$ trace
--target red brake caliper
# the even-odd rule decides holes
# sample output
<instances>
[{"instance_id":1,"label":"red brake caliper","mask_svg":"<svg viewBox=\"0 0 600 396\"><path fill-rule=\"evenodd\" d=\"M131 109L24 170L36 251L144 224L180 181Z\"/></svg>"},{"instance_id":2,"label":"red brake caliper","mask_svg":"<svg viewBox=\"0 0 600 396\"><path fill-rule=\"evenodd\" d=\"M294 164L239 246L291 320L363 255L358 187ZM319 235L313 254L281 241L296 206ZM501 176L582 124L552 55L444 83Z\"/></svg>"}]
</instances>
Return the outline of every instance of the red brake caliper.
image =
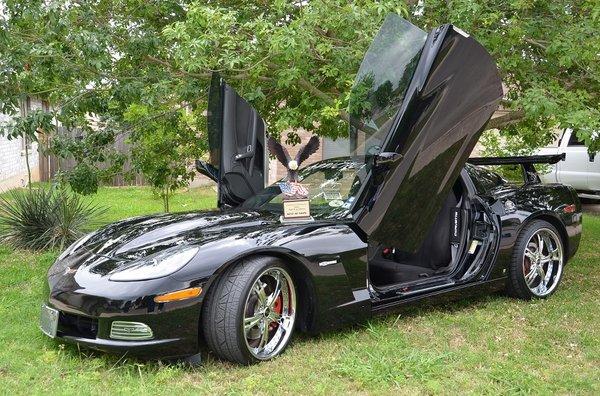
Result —
<instances>
[{"instance_id":1,"label":"red brake caliper","mask_svg":"<svg viewBox=\"0 0 600 396\"><path fill-rule=\"evenodd\" d=\"M281 294L280 292L280 294L276 300L274 306L273 305L273 310L280 315L282 314L283 304L283 298ZM270 330L274 330L278 327L278 323L274 322L273 321L270 325Z\"/></svg>"},{"instance_id":2,"label":"red brake caliper","mask_svg":"<svg viewBox=\"0 0 600 396\"><path fill-rule=\"evenodd\" d=\"M524 270L524 275L530 274L529 273L532 265L531 261L529 257L525 257L523 264Z\"/></svg>"}]
</instances>

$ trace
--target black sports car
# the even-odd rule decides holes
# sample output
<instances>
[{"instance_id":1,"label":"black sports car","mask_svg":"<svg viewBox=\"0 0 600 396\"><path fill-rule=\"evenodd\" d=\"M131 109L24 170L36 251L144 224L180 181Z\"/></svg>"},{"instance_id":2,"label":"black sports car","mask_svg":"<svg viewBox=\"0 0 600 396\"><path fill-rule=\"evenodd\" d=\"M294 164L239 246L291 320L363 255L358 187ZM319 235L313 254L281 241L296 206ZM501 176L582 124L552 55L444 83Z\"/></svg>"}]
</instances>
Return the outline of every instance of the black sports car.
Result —
<instances>
[{"instance_id":1,"label":"black sports car","mask_svg":"<svg viewBox=\"0 0 600 396\"><path fill-rule=\"evenodd\" d=\"M268 161L265 146L265 124L256 111L217 76L213 79L209 101L210 162L197 161L198 170L219 182L218 211L155 215L124 220L87 235L63 252L48 272L49 298L42 308L41 328L47 335L100 350L132 354L148 358L175 358L196 355L203 343L219 357L243 364L269 359L283 352L295 330L317 332L357 322L417 301L453 298L505 289L518 298L547 297L557 289L565 263L577 252L581 230L581 207L574 189L560 184L541 185L533 164L561 160L554 156L467 159L504 93L495 63L483 47L459 29L447 24L427 33L394 15L388 17L364 58L350 97L348 150L299 170L299 179L310 191L311 220L290 222L282 218L282 194L277 184L265 188ZM521 164L524 183L512 184L481 164Z\"/></svg>"}]
</instances>

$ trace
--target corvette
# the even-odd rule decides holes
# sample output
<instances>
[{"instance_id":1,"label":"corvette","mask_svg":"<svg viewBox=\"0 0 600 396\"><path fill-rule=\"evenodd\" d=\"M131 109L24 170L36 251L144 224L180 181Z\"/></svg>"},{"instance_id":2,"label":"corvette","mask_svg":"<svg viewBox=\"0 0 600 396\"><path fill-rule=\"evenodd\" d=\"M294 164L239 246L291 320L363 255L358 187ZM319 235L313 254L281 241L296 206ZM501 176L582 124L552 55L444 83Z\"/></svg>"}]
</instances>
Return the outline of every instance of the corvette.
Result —
<instances>
[{"instance_id":1,"label":"corvette","mask_svg":"<svg viewBox=\"0 0 600 396\"><path fill-rule=\"evenodd\" d=\"M195 357L204 345L220 358L244 364L267 360L281 354L297 331L315 333L366 320L374 315L393 311L413 303L452 299L503 290L519 299L546 298L557 290L566 263L578 250L582 226L581 206L573 188L559 184L542 184L535 170L536 163L557 163L563 156L470 158L470 154L503 95L498 69L488 52L470 36L449 24L427 33L397 16L390 14L365 55L349 99L347 152L298 169L298 180L309 190L311 220L289 221L282 217L282 194L278 184L265 187L268 170L265 123L255 109L215 74L209 94L208 123L210 161L197 161L197 170L218 182L218 211L154 215L123 220L87 235L64 251L47 272L48 298L42 306L40 327L47 336L104 351L161 359ZM519 164L523 172L523 183L509 183L486 165Z\"/></svg>"}]
</instances>

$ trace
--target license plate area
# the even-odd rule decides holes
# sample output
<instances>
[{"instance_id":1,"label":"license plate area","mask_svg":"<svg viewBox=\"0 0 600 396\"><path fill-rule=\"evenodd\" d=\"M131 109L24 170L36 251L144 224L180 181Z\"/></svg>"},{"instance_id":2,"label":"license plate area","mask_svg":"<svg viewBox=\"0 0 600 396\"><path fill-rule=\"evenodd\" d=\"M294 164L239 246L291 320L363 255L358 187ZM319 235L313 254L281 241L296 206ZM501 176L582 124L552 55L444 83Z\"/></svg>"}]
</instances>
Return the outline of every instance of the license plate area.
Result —
<instances>
[{"instance_id":1,"label":"license plate area","mask_svg":"<svg viewBox=\"0 0 600 396\"><path fill-rule=\"evenodd\" d=\"M43 333L52 338L56 337L58 325L59 315L59 311L48 306L44 304L41 308L40 323L40 328Z\"/></svg>"}]
</instances>

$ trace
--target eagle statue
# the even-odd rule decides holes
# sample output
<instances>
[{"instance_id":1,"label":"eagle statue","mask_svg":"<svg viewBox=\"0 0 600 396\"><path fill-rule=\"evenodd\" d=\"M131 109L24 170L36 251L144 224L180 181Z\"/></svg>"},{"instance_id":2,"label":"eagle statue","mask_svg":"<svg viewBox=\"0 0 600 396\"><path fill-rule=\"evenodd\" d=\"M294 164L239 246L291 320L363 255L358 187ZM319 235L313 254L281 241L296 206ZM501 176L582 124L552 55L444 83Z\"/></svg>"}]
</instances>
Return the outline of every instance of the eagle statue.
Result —
<instances>
[{"instance_id":1,"label":"eagle statue","mask_svg":"<svg viewBox=\"0 0 600 396\"><path fill-rule=\"evenodd\" d=\"M267 144L270 153L277 158L277 160L285 166L288 172L287 177L287 182L298 183L298 169L302 163L319 149L319 138L316 136L312 136L309 140L307 144L300 148L294 159L292 159L287 150L280 142L271 137L269 137Z\"/></svg>"}]
</instances>

